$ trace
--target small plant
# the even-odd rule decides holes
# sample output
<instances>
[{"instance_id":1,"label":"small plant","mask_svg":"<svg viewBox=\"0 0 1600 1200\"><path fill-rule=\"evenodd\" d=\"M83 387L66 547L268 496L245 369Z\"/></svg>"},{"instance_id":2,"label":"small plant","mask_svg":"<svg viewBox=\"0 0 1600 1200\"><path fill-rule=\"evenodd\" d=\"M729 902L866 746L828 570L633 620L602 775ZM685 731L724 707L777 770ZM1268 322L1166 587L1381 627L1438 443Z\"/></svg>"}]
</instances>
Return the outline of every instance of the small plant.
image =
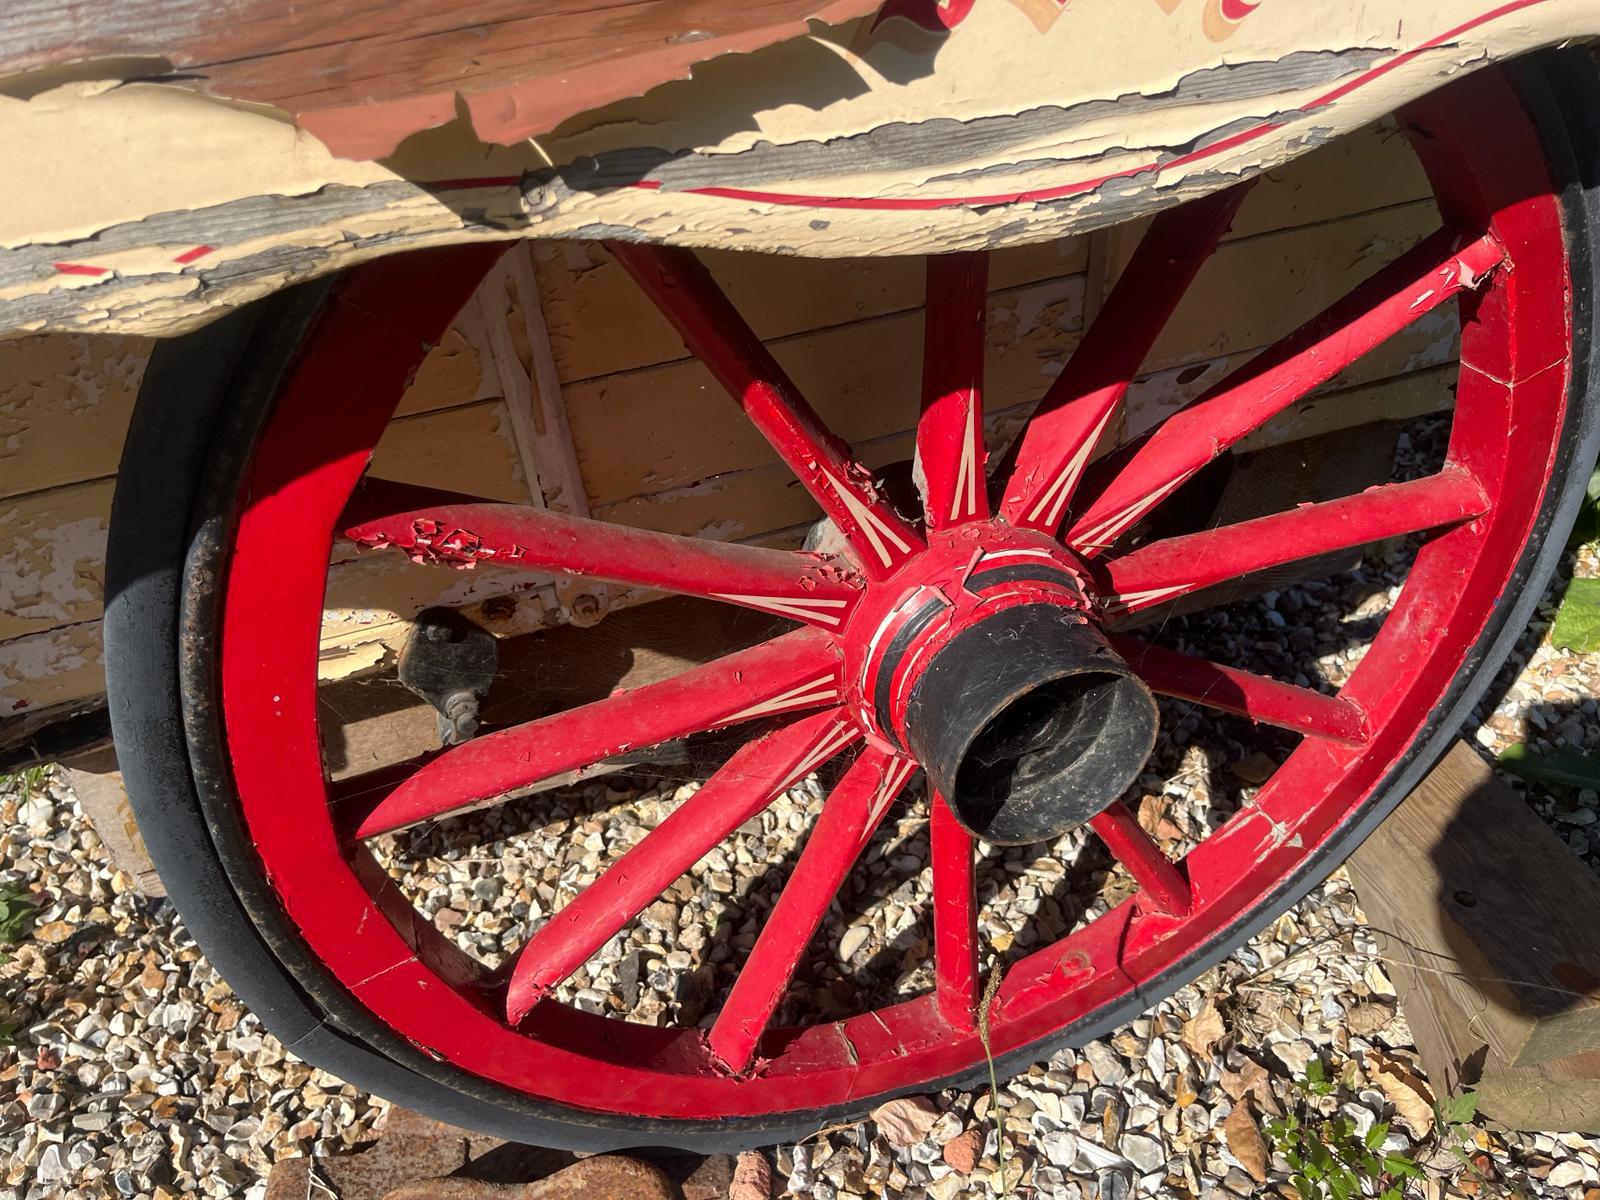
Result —
<instances>
[{"instance_id":1,"label":"small plant","mask_svg":"<svg viewBox=\"0 0 1600 1200\"><path fill-rule=\"evenodd\" d=\"M1477 1092L1465 1092L1436 1103L1434 1107L1436 1137L1439 1145L1447 1149L1461 1162L1466 1173L1478 1183L1480 1194L1493 1195L1497 1194L1521 1198L1527 1196L1523 1190L1502 1180L1498 1189L1491 1190L1496 1182L1485 1158L1477 1153L1477 1145L1470 1127L1476 1116L1479 1098Z\"/></svg>"},{"instance_id":2,"label":"small plant","mask_svg":"<svg viewBox=\"0 0 1600 1200\"><path fill-rule=\"evenodd\" d=\"M1335 1084L1326 1078L1321 1061L1313 1059L1307 1063L1304 1078L1295 1082L1302 1099L1282 1117L1269 1119L1264 1126L1276 1149L1291 1170L1291 1183L1302 1200L1352 1200L1356 1197L1376 1195L1382 1200L1402 1200L1405 1181L1422 1175L1416 1163L1406 1155L1383 1153L1382 1146L1390 1131L1388 1122L1377 1122L1363 1135L1358 1135L1355 1121L1343 1115L1323 1116L1314 1101L1334 1094Z\"/></svg>"},{"instance_id":3,"label":"small plant","mask_svg":"<svg viewBox=\"0 0 1600 1200\"><path fill-rule=\"evenodd\" d=\"M1553 645L1579 652L1592 652L1600 650L1600 578L1572 578L1560 605L1550 634ZM1588 544L1600 549L1600 469L1589 480L1586 497L1569 542L1569 549Z\"/></svg>"},{"instance_id":4,"label":"small plant","mask_svg":"<svg viewBox=\"0 0 1600 1200\"><path fill-rule=\"evenodd\" d=\"M14 884L0 885L0 945L13 945L20 941L25 931L26 924L37 906L28 892Z\"/></svg>"}]
</instances>

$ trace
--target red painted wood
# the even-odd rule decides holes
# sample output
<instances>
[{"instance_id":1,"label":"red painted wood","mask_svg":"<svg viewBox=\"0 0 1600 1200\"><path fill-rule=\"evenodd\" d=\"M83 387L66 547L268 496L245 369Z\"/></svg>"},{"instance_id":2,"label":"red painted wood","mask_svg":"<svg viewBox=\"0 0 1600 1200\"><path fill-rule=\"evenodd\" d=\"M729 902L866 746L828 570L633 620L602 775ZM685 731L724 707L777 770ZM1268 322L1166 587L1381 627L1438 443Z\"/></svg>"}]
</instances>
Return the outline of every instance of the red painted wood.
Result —
<instances>
[{"instance_id":1,"label":"red painted wood","mask_svg":"<svg viewBox=\"0 0 1600 1200\"><path fill-rule=\"evenodd\" d=\"M497 566L584 576L739 604L833 630L842 628L860 592L860 580L847 564L831 556L767 549L650 531L513 504L434 505L368 520L346 530L346 536L363 545L401 549L414 561L468 568L484 561Z\"/></svg>"},{"instance_id":2,"label":"red painted wood","mask_svg":"<svg viewBox=\"0 0 1600 1200\"><path fill-rule=\"evenodd\" d=\"M1363 712L1350 701L1179 652L1175 652L1126 635L1110 635L1111 644L1140 678L1156 693L1243 716L1250 720L1354 746L1362 745L1371 737Z\"/></svg>"},{"instance_id":3,"label":"red painted wood","mask_svg":"<svg viewBox=\"0 0 1600 1200\"><path fill-rule=\"evenodd\" d=\"M1173 415L1114 467L1116 474L1069 527L1068 544L1087 556L1102 552L1195 472L1317 386L1327 382L1366 353L1456 295L1484 287L1505 251L1490 235L1467 240L1449 229L1436 233L1388 265L1324 311L1226 377L1191 404Z\"/></svg>"},{"instance_id":4,"label":"red painted wood","mask_svg":"<svg viewBox=\"0 0 1600 1200\"><path fill-rule=\"evenodd\" d=\"M935 530L989 517L982 400L987 304L987 252L931 256L927 261L926 304L923 362L922 413L918 424L916 458L921 477L926 525Z\"/></svg>"},{"instance_id":5,"label":"red painted wood","mask_svg":"<svg viewBox=\"0 0 1600 1200\"><path fill-rule=\"evenodd\" d=\"M1050 385L1022 436L1014 467L1008 479L1002 514L1012 524L1054 534L1069 508L1086 465L1154 344L1199 271L1228 230L1251 185L1242 184L1158 213L1060 375Z\"/></svg>"},{"instance_id":6,"label":"red painted wood","mask_svg":"<svg viewBox=\"0 0 1600 1200\"><path fill-rule=\"evenodd\" d=\"M851 458L849 448L828 431L753 330L747 324L697 257L685 249L610 242L607 247L678 331L690 351L698 357L735 400L844 535L862 570L871 578L884 578L921 548L921 539L880 496L867 470Z\"/></svg>"},{"instance_id":7,"label":"red painted wood","mask_svg":"<svg viewBox=\"0 0 1600 1200\"><path fill-rule=\"evenodd\" d=\"M942 795L931 796L930 833L935 969L935 990L941 1015L956 1029L969 1030L976 1027L979 999L979 972L974 839L959 825Z\"/></svg>"},{"instance_id":8,"label":"red painted wood","mask_svg":"<svg viewBox=\"0 0 1600 1200\"><path fill-rule=\"evenodd\" d=\"M869 746L850 767L828 798L795 866L709 1033L708 1046L719 1061L736 1072L747 1069L799 962L845 878L916 766L912 761Z\"/></svg>"},{"instance_id":9,"label":"red painted wood","mask_svg":"<svg viewBox=\"0 0 1600 1200\"><path fill-rule=\"evenodd\" d=\"M1183 916L1190 911L1192 900L1189 884L1178 867L1171 862L1160 848L1139 826L1136 818L1126 805L1118 801L1092 818L1089 824L1118 861L1124 865L1139 885L1151 910L1174 916Z\"/></svg>"},{"instance_id":10,"label":"red painted wood","mask_svg":"<svg viewBox=\"0 0 1600 1200\"><path fill-rule=\"evenodd\" d=\"M540 1001L732 831L767 807L780 793L823 765L861 735L845 714L834 710L815 714L749 742L687 800L547 922L529 940L517 954L506 999L508 1020L518 1025Z\"/></svg>"},{"instance_id":11,"label":"red painted wood","mask_svg":"<svg viewBox=\"0 0 1600 1200\"><path fill-rule=\"evenodd\" d=\"M838 659L830 639L818 631L805 629L691 669L676 676L582 706L479 737L448 750L426 763L381 800L358 828L357 836L364 839L456 813L551 777L597 763L621 753L741 721L836 704L839 698Z\"/></svg>"},{"instance_id":12,"label":"red painted wood","mask_svg":"<svg viewBox=\"0 0 1600 1200\"><path fill-rule=\"evenodd\" d=\"M1211 586L1274 567L1336 551L1362 546L1382 539L1459 523L1483 515L1490 503L1481 485L1465 470L1448 464L1440 473L1414 481L1379 486L1354 496L1311 504L1233 525L1161 540L1104 562L1103 571L1108 585L1102 599L1108 612L1132 613Z\"/></svg>"}]
</instances>

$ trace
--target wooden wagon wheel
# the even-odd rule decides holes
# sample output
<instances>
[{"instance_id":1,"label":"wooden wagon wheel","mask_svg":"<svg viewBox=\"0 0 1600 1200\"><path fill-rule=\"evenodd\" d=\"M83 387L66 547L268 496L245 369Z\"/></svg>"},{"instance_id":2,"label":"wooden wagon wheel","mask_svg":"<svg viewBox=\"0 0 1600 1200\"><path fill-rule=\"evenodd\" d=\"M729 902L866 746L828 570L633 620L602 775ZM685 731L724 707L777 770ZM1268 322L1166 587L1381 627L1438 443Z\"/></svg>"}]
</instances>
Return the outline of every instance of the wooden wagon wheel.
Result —
<instances>
[{"instance_id":1,"label":"wooden wagon wheel","mask_svg":"<svg viewBox=\"0 0 1600 1200\"><path fill-rule=\"evenodd\" d=\"M1488 678L1553 561L1543 535L1573 493L1572 458L1591 434L1588 216L1559 107L1543 76L1489 72L1456 83L1402 117L1435 190L1443 227L1120 452L1090 460L1164 322L1229 225L1243 187L1161 213L1020 438L985 471L982 396L985 257L969 254L929 259L916 466L922 510L903 513L814 413L692 252L624 242L610 249L793 472L837 534L835 550L785 551L698 540L403 487L357 488L409 376L499 253L493 245L394 257L163 352L129 450L113 537L113 577L137 575L167 462L150 413L187 387L193 411L224 415L211 450L192 454L196 524L170 596L111 609L112 698L127 745L150 747L128 776L181 907L250 1002L281 1018L293 1047L383 1091L455 1119L544 1143L730 1145L771 1140L982 1069L974 846L1047 841L1086 824L1137 884L1129 899L1011 962L987 1020L996 1057L1017 1064L1130 1017L1238 943L1335 866L1428 764ZM315 658L330 548L338 535L447 566L473 561L590 577L756 609L794 622L793 631L664 681L483 735L385 777L332 788L318 738ZM374 863L368 840L481 806L542 779L712 729L738 732L743 743L691 798L532 935L504 970L488 971L453 947ZM1216 529L1160 537L1148 520L1213 460L1377 345L1449 301L1460 309L1462 366L1445 462L1424 476ZM578 1011L555 998L560 984L699 859L786 789L834 759L837 779L779 897L708 1027L655 1027ZM1187 654L1129 626L1140 611L1293 562L1411 534L1421 543L1398 598L1353 675L1335 692ZM791 975L859 854L909 783L930 787L934 984L926 993L840 1019L775 1024ZM1176 862L1141 828L1124 799L1157 735L1161 695L1297 734L1298 744L1247 804ZM183 733L176 694L149 681L169 668L183 688Z\"/></svg>"}]
</instances>

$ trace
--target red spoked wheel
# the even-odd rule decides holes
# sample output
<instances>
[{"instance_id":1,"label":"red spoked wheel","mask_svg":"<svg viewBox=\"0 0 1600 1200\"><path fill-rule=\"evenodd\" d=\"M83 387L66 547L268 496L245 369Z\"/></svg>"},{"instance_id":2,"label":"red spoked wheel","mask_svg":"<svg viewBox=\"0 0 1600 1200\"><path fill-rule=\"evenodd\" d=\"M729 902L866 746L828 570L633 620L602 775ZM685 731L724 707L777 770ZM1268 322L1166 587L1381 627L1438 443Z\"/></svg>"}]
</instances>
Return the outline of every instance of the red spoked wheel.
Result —
<instances>
[{"instance_id":1,"label":"red spoked wheel","mask_svg":"<svg viewBox=\"0 0 1600 1200\"><path fill-rule=\"evenodd\" d=\"M495 258L494 247L397 257L355 270L278 342L296 345L252 389L260 430L208 468L225 517L187 566L188 743L212 837L245 908L288 975L336 1025L409 1073L379 1086L459 1119L451 1097L468 1097L506 1115L502 1127L545 1142L722 1144L770 1140L983 1069L978 878L983 848L1095 838L1128 886L1065 934L1008 956L986 1023L996 1058L1025 1062L1057 1039L1091 1037L1184 981L1337 864L1451 727L1529 577L1580 435L1573 223L1539 126L1505 76L1486 72L1456 84L1403 118L1434 187L1443 227L1126 447L1094 456L1151 346L1249 190L1239 186L1159 214L1061 373L1010 450L989 456L983 410L986 261L980 253L930 258L915 471L921 512L905 513L820 420L692 252L630 243L609 247L809 493L833 532L817 550L779 550L685 538L363 477L409 377ZM480 736L378 777L332 785L317 734L317 647L330 551L338 535L446 567L477 563L580 576L755 609L796 627L681 675ZM552 778L713 730L738 746L698 789L492 968L473 959L418 911L375 852L393 835L483 808ZM1411 478L1223 527L1169 532L1163 512L1209 464L1380 344L1451 301L1462 316L1459 388L1443 461ZM833 782L787 878L707 1021L662 1027L603 1016L562 1002L566 981L707 854L800 781L824 768ZM1416 554L1381 627L1341 686L1286 678L1196 653L1148 615L1186 597L1241 594L1278 567L1407 537ZM919 773L926 785L932 929L929 987L846 1015L797 1020L784 999L824 918L870 842ZM1163 721L1199 708L1274 729L1289 754L1245 803L1175 860L1127 805Z\"/></svg>"}]
</instances>

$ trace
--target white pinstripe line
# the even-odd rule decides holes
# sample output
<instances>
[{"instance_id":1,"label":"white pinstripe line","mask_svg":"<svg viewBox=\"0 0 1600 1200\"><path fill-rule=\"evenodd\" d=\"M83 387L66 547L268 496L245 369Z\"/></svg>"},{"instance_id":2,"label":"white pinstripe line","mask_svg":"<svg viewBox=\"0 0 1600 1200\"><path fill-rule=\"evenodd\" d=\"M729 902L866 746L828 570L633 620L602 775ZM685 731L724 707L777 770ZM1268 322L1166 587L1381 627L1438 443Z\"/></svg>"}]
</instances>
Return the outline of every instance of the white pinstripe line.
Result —
<instances>
[{"instance_id":1,"label":"white pinstripe line","mask_svg":"<svg viewBox=\"0 0 1600 1200\"><path fill-rule=\"evenodd\" d=\"M977 478L975 432L976 406L969 395L963 438L963 447L956 480L950 518L954 520L962 514L962 502L966 502L966 515L976 514L976 484Z\"/></svg>"},{"instance_id":2,"label":"white pinstripe line","mask_svg":"<svg viewBox=\"0 0 1600 1200\"><path fill-rule=\"evenodd\" d=\"M857 736L856 730L842 721L830 729L822 739L790 773L783 783L773 789L774 794L780 793L792 786L834 755Z\"/></svg>"},{"instance_id":3,"label":"white pinstripe line","mask_svg":"<svg viewBox=\"0 0 1600 1200\"><path fill-rule=\"evenodd\" d=\"M1048 505L1050 510L1047 522L1052 527L1058 525L1067 499L1079 478L1115 409L1108 409L1088 435L1047 491L1041 497L1029 516L1030 520L1037 522Z\"/></svg>"},{"instance_id":4,"label":"white pinstripe line","mask_svg":"<svg viewBox=\"0 0 1600 1200\"><path fill-rule=\"evenodd\" d=\"M917 764L910 760L901 760L891 766L880 785L880 790L874 798L869 813L866 832L868 837L888 806L896 797Z\"/></svg>"},{"instance_id":5,"label":"white pinstripe line","mask_svg":"<svg viewBox=\"0 0 1600 1200\"><path fill-rule=\"evenodd\" d=\"M801 597L774 597L754 595L714 593L715 598L759 608L798 619L813 620L837 627L842 622L842 614L834 614L816 610L828 608L843 608L849 605L849 600Z\"/></svg>"},{"instance_id":6,"label":"white pinstripe line","mask_svg":"<svg viewBox=\"0 0 1600 1200\"><path fill-rule=\"evenodd\" d=\"M725 724L800 704L813 702L820 699L835 699L838 694L837 679L831 675L825 675L797 686L748 708L724 718L718 724Z\"/></svg>"},{"instance_id":7,"label":"white pinstripe line","mask_svg":"<svg viewBox=\"0 0 1600 1200\"><path fill-rule=\"evenodd\" d=\"M827 480L864 533L873 549L884 566L890 565L893 559L885 545L885 540L902 553L909 552L909 545L902 539L874 512L862 502L852 489L826 471L821 471L823 478Z\"/></svg>"},{"instance_id":8,"label":"white pinstripe line","mask_svg":"<svg viewBox=\"0 0 1600 1200\"><path fill-rule=\"evenodd\" d=\"M1192 469L1129 505L1071 543L1075 549L1105 549L1125 530L1188 479L1193 473Z\"/></svg>"},{"instance_id":9,"label":"white pinstripe line","mask_svg":"<svg viewBox=\"0 0 1600 1200\"><path fill-rule=\"evenodd\" d=\"M1142 607L1186 592L1192 589L1192 584L1186 583L1177 585L1141 590L1121 595L1106 596L1104 607L1109 610L1125 610L1135 606Z\"/></svg>"}]
</instances>

